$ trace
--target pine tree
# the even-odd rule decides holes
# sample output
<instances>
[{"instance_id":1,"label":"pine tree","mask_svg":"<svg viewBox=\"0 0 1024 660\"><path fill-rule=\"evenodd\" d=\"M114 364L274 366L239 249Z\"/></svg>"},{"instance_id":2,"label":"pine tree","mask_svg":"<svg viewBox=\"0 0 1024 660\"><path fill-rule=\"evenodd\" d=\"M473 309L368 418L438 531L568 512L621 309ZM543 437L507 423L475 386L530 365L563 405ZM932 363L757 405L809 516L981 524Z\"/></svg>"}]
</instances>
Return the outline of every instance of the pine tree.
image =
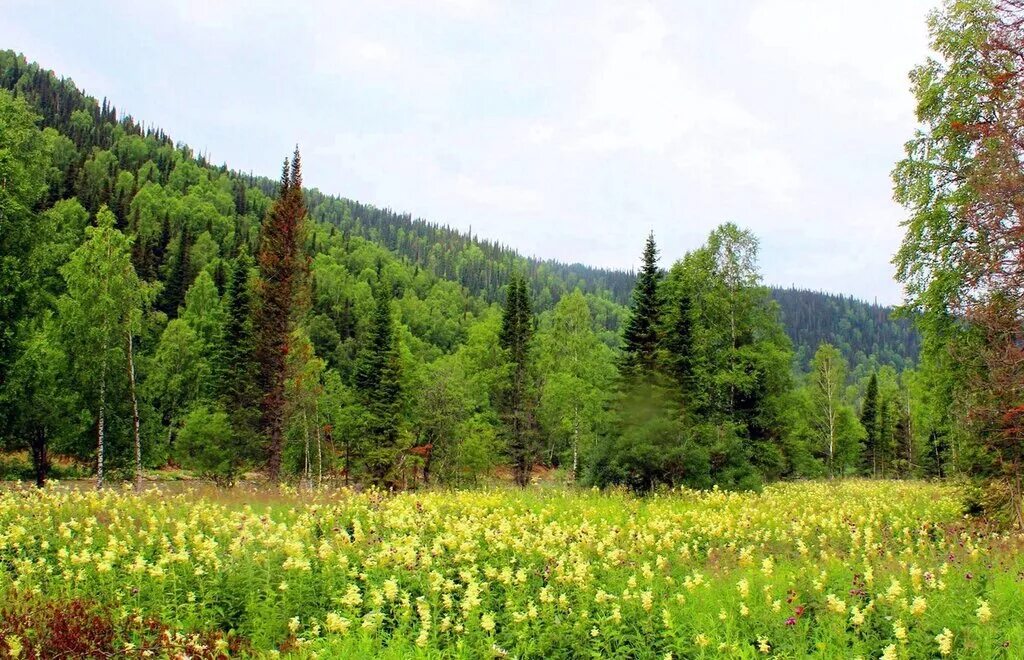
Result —
<instances>
[{"instance_id":1,"label":"pine tree","mask_svg":"<svg viewBox=\"0 0 1024 660\"><path fill-rule=\"evenodd\" d=\"M501 394L501 411L507 437L508 447L514 466L517 484L527 486L536 452L534 387L532 382L533 360L532 348L533 320L530 298L525 278L516 272L510 279L499 337L499 342L507 357L509 368L509 376Z\"/></svg>"},{"instance_id":2,"label":"pine tree","mask_svg":"<svg viewBox=\"0 0 1024 660\"><path fill-rule=\"evenodd\" d=\"M624 332L623 361L624 372L651 372L656 368L659 339L658 330L661 313L661 307L658 290L661 274L657 264L658 253L653 232L647 238L643 255L643 263L633 291L631 315Z\"/></svg>"},{"instance_id":3,"label":"pine tree","mask_svg":"<svg viewBox=\"0 0 1024 660\"><path fill-rule=\"evenodd\" d=\"M401 368L392 315L389 287L382 283L377 287L375 312L369 342L360 353L355 378L355 382L363 403L369 413L368 432L370 444L366 461L371 477L378 483L386 482L393 467L400 438L402 401Z\"/></svg>"},{"instance_id":4,"label":"pine tree","mask_svg":"<svg viewBox=\"0 0 1024 660\"><path fill-rule=\"evenodd\" d=\"M261 390L263 395L261 428L265 438L268 477L275 481L280 477L284 425L286 362L291 334L303 299L303 287L307 286L308 259L303 251L306 211L302 184L299 152L296 148L290 163L285 159L279 193L261 227L259 263L259 302L255 322Z\"/></svg>"},{"instance_id":5,"label":"pine tree","mask_svg":"<svg viewBox=\"0 0 1024 660\"><path fill-rule=\"evenodd\" d=\"M877 476L880 446L878 395L878 379L876 373L872 373L865 393L860 420L865 432L865 461L864 470L872 476Z\"/></svg>"}]
</instances>

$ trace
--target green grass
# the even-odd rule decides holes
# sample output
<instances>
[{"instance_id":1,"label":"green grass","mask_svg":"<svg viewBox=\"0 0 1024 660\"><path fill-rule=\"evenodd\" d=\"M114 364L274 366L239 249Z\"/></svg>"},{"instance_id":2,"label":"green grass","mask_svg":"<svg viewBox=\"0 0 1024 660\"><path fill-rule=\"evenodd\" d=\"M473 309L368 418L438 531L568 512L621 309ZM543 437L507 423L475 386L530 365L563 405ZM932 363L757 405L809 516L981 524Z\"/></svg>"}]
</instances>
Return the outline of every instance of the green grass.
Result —
<instances>
[{"instance_id":1,"label":"green grass","mask_svg":"<svg viewBox=\"0 0 1024 660\"><path fill-rule=\"evenodd\" d=\"M401 494L198 489L177 494L60 488L7 491L0 496L0 589L16 607L0 606L0 657L14 645L26 653L46 632L10 622L30 619L24 603L84 602L112 622L111 644L128 656L146 649L169 655L180 646L154 641L153 626L172 633L201 633L206 655L217 657L228 647L241 654L319 657L665 657L938 657L942 651L966 658L1020 657L1024 649L1024 538L964 517L958 491L951 486L910 482L779 483L758 494L683 491L639 499L626 494L552 489L417 492Z\"/></svg>"}]
</instances>

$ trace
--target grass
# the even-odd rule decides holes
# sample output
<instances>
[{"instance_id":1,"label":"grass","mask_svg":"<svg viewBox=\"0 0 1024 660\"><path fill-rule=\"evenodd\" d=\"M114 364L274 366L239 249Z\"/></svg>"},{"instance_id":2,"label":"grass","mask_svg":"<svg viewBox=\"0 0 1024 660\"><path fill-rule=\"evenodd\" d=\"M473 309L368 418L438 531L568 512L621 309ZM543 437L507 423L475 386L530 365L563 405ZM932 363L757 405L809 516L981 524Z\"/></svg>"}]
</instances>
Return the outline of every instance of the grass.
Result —
<instances>
[{"instance_id":1,"label":"grass","mask_svg":"<svg viewBox=\"0 0 1024 660\"><path fill-rule=\"evenodd\" d=\"M403 494L199 489L177 493L63 488L0 491L0 653L31 657L75 636L55 613L74 607L104 623L94 646L119 657L144 655L342 657L676 657L971 658L1020 657L1024 650L1024 538L964 517L959 494L953 486L912 482L845 481L777 484L758 493L676 492L639 499L627 494L551 489L412 492Z\"/></svg>"}]
</instances>

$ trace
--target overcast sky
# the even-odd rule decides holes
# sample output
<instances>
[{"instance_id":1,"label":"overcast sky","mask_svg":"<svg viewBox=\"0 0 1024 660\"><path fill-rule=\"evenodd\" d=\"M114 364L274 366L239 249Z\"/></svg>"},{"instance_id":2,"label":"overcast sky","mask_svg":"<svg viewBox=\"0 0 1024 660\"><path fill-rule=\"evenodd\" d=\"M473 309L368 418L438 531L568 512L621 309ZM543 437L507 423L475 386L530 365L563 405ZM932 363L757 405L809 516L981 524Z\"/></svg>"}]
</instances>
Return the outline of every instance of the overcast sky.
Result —
<instances>
[{"instance_id":1,"label":"overcast sky","mask_svg":"<svg viewBox=\"0 0 1024 660\"><path fill-rule=\"evenodd\" d=\"M609 267L635 267L647 230L656 233L665 266L701 242L714 226L728 220L751 229L761 238L761 262L766 282L840 292L889 303L901 300L890 260L900 241L903 212L892 200L889 173L915 125L907 72L928 55L925 18L934 0L689 0L676 2L429 0L306 3L200 0L83 3L1 0L0 48L13 48L145 121L236 169L277 177L282 159L297 142L302 149L306 185L462 228L509 244L526 254Z\"/></svg>"}]
</instances>

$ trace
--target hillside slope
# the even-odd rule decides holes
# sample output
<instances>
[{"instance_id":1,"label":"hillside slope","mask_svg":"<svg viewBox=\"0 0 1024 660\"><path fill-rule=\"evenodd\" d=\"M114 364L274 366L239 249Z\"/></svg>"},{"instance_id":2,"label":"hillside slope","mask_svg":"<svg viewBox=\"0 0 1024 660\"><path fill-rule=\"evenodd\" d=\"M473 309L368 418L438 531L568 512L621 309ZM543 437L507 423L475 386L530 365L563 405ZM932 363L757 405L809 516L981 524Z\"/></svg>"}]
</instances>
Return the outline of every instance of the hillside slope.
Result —
<instances>
[{"instance_id":1,"label":"hillside slope","mask_svg":"<svg viewBox=\"0 0 1024 660\"><path fill-rule=\"evenodd\" d=\"M462 286L469 294L486 302L498 301L511 273L518 268L528 274L538 312L550 309L561 297L577 288L587 293L598 324L609 333L618 332L634 281L634 273L525 257L501 242L475 236L444 225L311 189L306 192L311 217L339 229L346 236L356 236L386 248L408 265ZM242 174L196 157L186 144L176 143L160 129L140 124L130 115L120 114L112 104L85 95L73 83L11 51L0 51L0 87L26 99L42 118L43 124L72 139L77 150L108 150L125 134L141 138L135 142L128 141L139 153L116 153L121 170L137 170L147 150L140 144L145 141L159 145L153 160L158 168L171 168L175 159L182 158L210 171L213 176L226 175L233 183L235 212L259 217L260 207L251 208L245 190L257 189L270 199L278 183L271 178ZM919 350L919 337L909 321L891 319L891 309L840 296L804 290L772 288L772 295L780 305L783 321L803 365L821 341L833 342L852 363L874 355L880 363L901 367L913 363ZM124 217L133 212L127 205L136 191L118 191L112 163L100 164L109 169L107 181L99 180L92 199L82 199L92 212L102 203L113 205L125 199ZM79 182L90 163L68 161L64 179ZM70 191L54 189L52 202Z\"/></svg>"}]
</instances>

